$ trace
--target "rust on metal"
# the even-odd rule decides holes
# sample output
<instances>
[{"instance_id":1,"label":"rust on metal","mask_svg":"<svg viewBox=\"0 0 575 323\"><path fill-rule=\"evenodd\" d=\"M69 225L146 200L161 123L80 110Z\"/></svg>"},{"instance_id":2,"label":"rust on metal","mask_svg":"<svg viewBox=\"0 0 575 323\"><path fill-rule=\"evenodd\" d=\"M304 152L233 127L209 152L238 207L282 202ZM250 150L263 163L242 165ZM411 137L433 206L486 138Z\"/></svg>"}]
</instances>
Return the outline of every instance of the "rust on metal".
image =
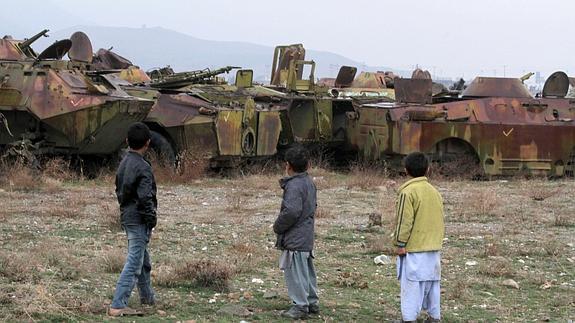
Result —
<instances>
[{"instance_id":1,"label":"rust on metal","mask_svg":"<svg viewBox=\"0 0 575 323\"><path fill-rule=\"evenodd\" d=\"M566 96L569 90L570 82L569 77L563 71L555 72L548 77L544 85L542 92L542 97L551 97L562 98Z\"/></svg>"},{"instance_id":2,"label":"rust on metal","mask_svg":"<svg viewBox=\"0 0 575 323\"><path fill-rule=\"evenodd\" d=\"M257 156L269 156L273 155L277 153L277 149L279 137L282 130L280 115L277 113L269 111L263 111L259 113L258 125L257 150Z\"/></svg>"},{"instance_id":3,"label":"rust on metal","mask_svg":"<svg viewBox=\"0 0 575 323\"><path fill-rule=\"evenodd\" d=\"M113 70L126 69L133 66L132 62L125 58L110 50L104 49L99 49L93 57L92 65L94 69L99 70Z\"/></svg>"},{"instance_id":4,"label":"rust on metal","mask_svg":"<svg viewBox=\"0 0 575 323\"><path fill-rule=\"evenodd\" d=\"M411 79L431 79L431 75L429 71L420 69L421 68L416 68L412 73Z\"/></svg>"},{"instance_id":5,"label":"rust on metal","mask_svg":"<svg viewBox=\"0 0 575 323\"><path fill-rule=\"evenodd\" d=\"M478 77L473 80L463 92L462 97L497 97L520 98L532 98L532 96L519 78L507 78L485 77Z\"/></svg>"},{"instance_id":6,"label":"rust on metal","mask_svg":"<svg viewBox=\"0 0 575 323\"><path fill-rule=\"evenodd\" d=\"M64 39L56 42L51 45L38 55L38 59L41 60L52 59L59 60L63 58L65 54L69 51L72 46L72 41L68 39Z\"/></svg>"},{"instance_id":7,"label":"rust on metal","mask_svg":"<svg viewBox=\"0 0 575 323\"><path fill-rule=\"evenodd\" d=\"M395 98L397 102L404 103L411 103L428 104L432 103L432 83L431 79L418 79L396 78L394 82Z\"/></svg>"},{"instance_id":8,"label":"rust on metal","mask_svg":"<svg viewBox=\"0 0 575 323\"><path fill-rule=\"evenodd\" d=\"M333 86L341 88L348 87L352 86L352 84L354 81L357 72L357 68L356 67L346 66L342 66L339 71L337 76L335 80Z\"/></svg>"},{"instance_id":9,"label":"rust on metal","mask_svg":"<svg viewBox=\"0 0 575 323\"><path fill-rule=\"evenodd\" d=\"M282 46L278 46L275 48L270 79L271 80L270 84L273 85L286 87L286 84L288 76L288 72L291 62L296 61L301 61L305 60L305 50L302 44L291 44L293 45ZM297 78L301 79L303 75L303 70L299 70L297 73Z\"/></svg>"},{"instance_id":10,"label":"rust on metal","mask_svg":"<svg viewBox=\"0 0 575 323\"><path fill-rule=\"evenodd\" d=\"M43 154L54 154L96 155L100 156L113 154L119 150L124 143L125 131L130 124L144 119L153 105L152 101L134 97L115 87L99 75L94 75L86 64L74 64L73 68L63 57L72 44L70 40L58 41L38 55L31 49L31 44L41 37L46 35L47 29L26 40L20 41L4 38L0 42L0 111L5 117L14 136L0 136L0 150L9 147L26 146L27 156ZM78 33L74 38L89 44L89 40ZM84 54L92 56L91 47L84 46ZM24 153L11 148L7 149L12 153ZM91 60L84 56L86 63Z\"/></svg>"},{"instance_id":11,"label":"rust on metal","mask_svg":"<svg viewBox=\"0 0 575 323\"><path fill-rule=\"evenodd\" d=\"M25 56L15 44L13 40L7 39L0 39L0 60L10 61L14 61L21 60L25 59Z\"/></svg>"},{"instance_id":12,"label":"rust on metal","mask_svg":"<svg viewBox=\"0 0 575 323\"><path fill-rule=\"evenodd\" d=\"M445 102L417 105L408 103L366 104L356 106L358 118L349 118L348 136L350 143L365 158L386 159L399 165L400 157L414 151L426 152L435 161L442 163L459 160L477 164L484 175L510 175L522 172L552 176L572 175L575 170L575 102L562 96L565 87L544 98L533 98L518 87L522 80L482 78L472 89L472 95L463 98L453 98ZM512 90L519 96L511 97L506 92L499 96L485 96L497 84L501 84L506 89ZM396 95L401 96L404 79L396 79ZM558 82L552 78L550 82Z\"/></svg>"},{"instance_id":13,"label":"rust on metal","mask_svg":"<svg viewBox=\"0 0 575 323\"><path fill-rule=\"evenodd\" d=\"M91 63L93 58L93 52L92 45L90 40L86 34L82 32L76 32L71 35L70 39L72 43L72 45L68 53L70 60L80 62L87 63Z\"/></svg>"}]
</instances>

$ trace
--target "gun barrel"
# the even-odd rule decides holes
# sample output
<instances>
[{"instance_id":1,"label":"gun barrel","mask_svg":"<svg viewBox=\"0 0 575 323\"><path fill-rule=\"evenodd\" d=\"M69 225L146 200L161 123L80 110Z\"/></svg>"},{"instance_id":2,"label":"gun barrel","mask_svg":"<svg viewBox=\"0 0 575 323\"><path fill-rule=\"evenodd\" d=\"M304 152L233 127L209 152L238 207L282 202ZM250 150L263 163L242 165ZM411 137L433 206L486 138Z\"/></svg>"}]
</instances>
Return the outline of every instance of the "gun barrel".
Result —
<instances>
[{"instance_id":1,"label":"gun barrel","mask_svg":"<svg viewBox=\"0 0 575 323\"><path fill-rule=\"evenodd\" d=\"M208 69L196 71L176 73L163 78L158 79L152 82L152 86L163 88L173 88L182 87L187 85L196 83L200 83L207 79L209 79L220 74L228 72L239 67L233 66L228 66L213 70Z\"/></svg>"},{"instance_id":2,"label":"gun barrel","mask_svg":"<svg viewBox=\"0 0 575 323\"><path fill-rule=\"evenodd\" d=\"M527 80L532 76L535 74L532 72L530 72L526 74L521 77L520 78L522 82L526 81Z\"/></svg>"},{"instance_id":3,"label":"gun barrel","mask_svg":"<svg viewBox=\"0 0 575 323\"><path fill-rule=\"evenodd\" d=\"M19 43L18 47L19 46L21 50L25 50L33 43L41 37L46 35L49 31L48 29L44 29L44 30L26 40L20 43Z\"/></svg>"}]
</instances>

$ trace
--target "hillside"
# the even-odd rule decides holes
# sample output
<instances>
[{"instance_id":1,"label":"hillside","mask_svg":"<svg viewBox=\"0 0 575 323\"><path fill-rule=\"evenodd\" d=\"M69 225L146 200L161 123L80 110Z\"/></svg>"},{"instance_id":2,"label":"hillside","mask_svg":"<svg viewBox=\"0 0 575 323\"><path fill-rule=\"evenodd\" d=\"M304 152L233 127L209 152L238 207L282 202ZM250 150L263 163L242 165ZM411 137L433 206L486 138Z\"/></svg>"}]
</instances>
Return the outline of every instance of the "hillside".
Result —
<instances>
[{"instance_id":1,"label":"hillside","mask_svg":"<svg viewBox=\"0 0 575 323\"><path fill-rule=\"evenodd\" d=\"M128 58L138 65L145 69L170 65L178 71L226 66L231 65L254 69L256 79L263 80L269 77L273 55L273 47L237 41L215 41L196 38L192 36L159 27L149 28L136 28L89 26L77 26L57 31L52 31L49 38L43 38L34 44L34 48L40 51L53 42L60 39L67 38L75 31L83 31L91 38L95 52L99 48L108 48L113 47L114 51ZM367 70L391 70L387 67L363 66L361 63L334 53L307 49L307 58L317 62L316 71L316 77L335 76L340 65L350 65Z\"/></svg>"}]
</instances>

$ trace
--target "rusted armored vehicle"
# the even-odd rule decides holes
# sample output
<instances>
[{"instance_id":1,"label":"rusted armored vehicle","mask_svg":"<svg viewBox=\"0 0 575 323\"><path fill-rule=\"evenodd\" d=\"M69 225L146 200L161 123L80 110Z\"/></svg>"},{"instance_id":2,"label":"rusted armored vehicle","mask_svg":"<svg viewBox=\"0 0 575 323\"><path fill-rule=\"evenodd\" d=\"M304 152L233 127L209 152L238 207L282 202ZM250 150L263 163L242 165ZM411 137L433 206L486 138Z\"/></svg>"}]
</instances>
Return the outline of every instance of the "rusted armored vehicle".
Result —
<instances>
[{"instance_id":1,"label":"rusted armored vehicle","mask_svg":"<svg viewBox=\"0 0 575 323\"><path fill-rule=\"evenodd\" d=\"M264 88L256 89L252 83L252 72L248 70L237 70L235 84L190 84L177 89L178 93L163 92L159 96L155 107L145 120L154 133L154 144L163 151L177 154L183 152L201 153L210 156L211 167L229 167L246 160L276 155L282 127L281 112L283 108L279 103L282 94Z\"/></svg>"},{"instance_id":2,"label":"rusted armored vehicle","mask_svg":"<svg viewBox=\"0 0 575 323\"><path fill-rule=\"evenodd\" d=\"M546 83L542 95L533 98L519 78L502 78L478 77L458 96L433 95L432 81L428 78L395 80L395 102L368 103L355 105L354 111L347 114L347 135L351 149L357 151L363 158L384 160L391 165L399 167L401 157L414 151L423 151L441 165L459 161L461 170L470 171L469 165L478 165L477 170L483 175L509 175L521 173L555 176L573 175L575 146L575 101L565 97L569 88L569 78L561 71L550 76Z\"/></svg>"},{"instance_id":3,"label":"rusted armored vehicle","mask_svg":"<svg viewBox=\"0 0 575 323\"><path fill-rule=\"evenodd\" d=\"M269 89L254 85L252 81L253 75L252 70L237 70L235 84L228 84L218 76L238 68L231 66L214 70L204 70L175 73L169 67L151 71L148 75L128 60L110 51L100 49L96 55L95 61L102 62L99 73L132 95L154 100L156 104L144 121L152 131L152 149L170 162L175 162L181 153L188 153L209 158L211 167L217 168L233 166L243 161L272 156L277 153L282 127L281 111L283 107L278 104L285 94Z\"/></svg>"},{"instance_id":4,"label":"rusted armored vehicle","mask_svg":"<svg viewBox=\"0 0 575 323\"><path fill-rule=\"evenodd\" d=\"M143 120L148 114L153 105L153 101L133 97L96 74L91 74L92 52L91 43L86 35L80 32L74 33L71 38L57 41L38 55L30 45L39 38L46 35L49 30L45 30L35 36L23 41L13 39L8 36L0 39L0 120L0 145L1 155L20 155L32 158L40 154L58 155L99 156L112 156L123 146L127 128L131 123ZM69 60L63 58L67 53Z\"/></svg>"},{"instance_id":5,"label":"rusted armored vehicle","mask_svg":"<svg viewBox=\"0 0 575 323\"><path fill-rule=\"evenodd\" d=\"M284 123L287 127L283 129L282 133L286 133L286 137L291 138L295 142L337 149L343 147L346 141L346 113L353 111L353 102L357 99L378 97L382 99L390 100L393 96L393 90L388 89L373 75L373 84L367 85L370 78L366 76L364 80L354 80L357 70L353 67L342 67L337 77L332 84L326 82L318 84L315 80L315 61L305 60L305 50L302 44L292 44L275 48L270 79L270 88L285 93L285 104Z\"/></svg>"},{"instance_id":6,"label":"rusted armored vehicle","mask_svg":"<svg viewBox=\"0 0 575 323\"><path fill-rule=\"evenodd\" d=\"M329 87L328 94L333 97L338 98L367 98L373 100L386 100L393 101L394 97L393 82L396 77L393 72L369 72L363 71L357 76L357 68L350 66L342 66L339 71L337 77L332 79L320 79L318 83L320 85Z\"/></svg>"}]
</instances>

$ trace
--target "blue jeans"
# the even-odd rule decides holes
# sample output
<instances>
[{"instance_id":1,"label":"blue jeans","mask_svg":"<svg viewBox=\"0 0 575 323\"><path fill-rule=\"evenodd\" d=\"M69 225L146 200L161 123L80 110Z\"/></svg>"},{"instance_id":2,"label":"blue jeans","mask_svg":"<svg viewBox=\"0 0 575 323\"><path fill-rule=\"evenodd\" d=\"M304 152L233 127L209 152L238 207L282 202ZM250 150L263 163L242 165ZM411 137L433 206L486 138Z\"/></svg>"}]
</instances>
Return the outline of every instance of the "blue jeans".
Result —
<instances>
[{"instance_id":1,"label":"blue jeans","mask_svg":"<svg viewBox=\"0 0 575 323\"><path fill-rule=\"evenodd\" d=\"M155 298L154 292L151 286L151 265L150 258L147 247L151 234L151 230L144 224L130 224L122 226L127 234L128 244L128 252L125 264L118 280L114 296L111 307L115 309L127 308L128 300L137 282L140 300L144 304L155 304Z\"/></svg>"}]
</instances>

